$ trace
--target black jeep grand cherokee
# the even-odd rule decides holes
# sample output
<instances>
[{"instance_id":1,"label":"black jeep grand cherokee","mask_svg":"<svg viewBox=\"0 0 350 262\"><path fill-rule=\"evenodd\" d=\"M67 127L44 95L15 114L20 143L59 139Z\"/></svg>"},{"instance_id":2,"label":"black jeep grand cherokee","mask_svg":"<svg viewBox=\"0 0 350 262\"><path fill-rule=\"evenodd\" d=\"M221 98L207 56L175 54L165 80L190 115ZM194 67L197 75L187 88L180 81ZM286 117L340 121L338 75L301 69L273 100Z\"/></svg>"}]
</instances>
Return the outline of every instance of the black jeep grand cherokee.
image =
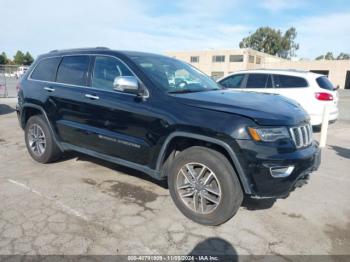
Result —
<instances>
[{"instance_id":1,"label":"black jeep grand cherokee","mask_svg":"<svg viewBox=\"0 0 350 262\"><path fill-rule=\"evenodd\" d=\"M188 64L164 56L135 52L113 51L107 48L92 48L75 50L53 51L38 58L20 82L17 110L21 126L25 131L25 140L29 152L36 161L46 163L57 160L64 151L73 150L139 170L157 179L167 179L172 199L184 215L201 224L217 225L230 219L240 207L244 195L256 198L273 198L286 196L297 183L318 167L320 156L318 145L313 141L309 118L303 109L293 102L277 95L240 92L223 89L208 77Z\"/></svg>"}]
</instances>

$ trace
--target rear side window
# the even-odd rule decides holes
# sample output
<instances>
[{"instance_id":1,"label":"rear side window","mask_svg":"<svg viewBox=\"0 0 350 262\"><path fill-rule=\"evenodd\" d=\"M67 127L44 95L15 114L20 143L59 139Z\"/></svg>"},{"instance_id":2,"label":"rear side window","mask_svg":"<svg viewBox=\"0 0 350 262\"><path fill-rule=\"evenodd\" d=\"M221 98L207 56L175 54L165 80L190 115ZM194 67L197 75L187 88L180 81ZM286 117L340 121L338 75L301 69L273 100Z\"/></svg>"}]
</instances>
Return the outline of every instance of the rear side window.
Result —
<instances>
[{"instance_id":1,"label":"rear side window","mask_svg":"<svg viewBox=\"0 0 350 262\"><path fill-rule=\"evenodd\" d=\"M237 74L239 75L235 75L228 77L220 82L221 85L227 88L240 88L243 80L245 76L244 74Z\"/></svg>"},{"instance_id":2,"label":"rear side window","mask_svg":"<svg viewBox=\"0 0 350 262\"><path fill-rule=\"evenodd\" d=\"M57 70L57 68L62 58L58 57L53 57L55 58L46 58L40 61L36 67L35 68L31 75L31 78L35 80L47 81L51 81L51 82L55 81L56 74Z\"/></svg>"},{"instance_id":3,"label":"rear side window","mask_svg":"<svg viewBox=\"0 0 350 262\"><path fill-rule=\"evenodd\" d=\"M246 86L246 88L265 88L268 84L269 75L267 74L249 74Z\"/></svg>"},{"instance_id":4,"label":"rear side window","mask_svg":"<svg viewBox=\"0 0 350 262\"><path fill-rule=\"evenodd\" d=\"M111 57L97 56L95 60L92 82L92 87L99 88L109 90L113 90L113 84L116 77L123 76L134 76L127 67L117 59Z\"/></svg>"},{"instance_id":5,"label":"rear side window","mask_svg":"<svg viewBox=\"0 0 350 262\"><path fill-rule=\"evenodd\" d=\"M316 81L320 88L333 91L334 90L334 86L333 85L330 81L326 76L321 76L316 79Z\"/></svg>"},{"instance_id":6,"label":"rear side window","mask_svg":"<svg viewBox=\"0 0 350 262\"><path fill-rule=\"evenodd\" d=\"M304 78L300 77L285 75L275 75L273 76L274 80L274 83L276 88L301 88L308 87L308 83L307 82Z\"/></svg>"},{"instance_id":7,"label":"rear side window","mask_svg":"<svg viewBox=\"0 0 350 262\"><path fill-rule=\"evenodd\" d=\"M58 69L56 82L70 84L74 85L85 86L87 85L87 74L89 66L90 59L89 56L66 56L68 57L64 57Z\"/></svg>"}]
</instances>

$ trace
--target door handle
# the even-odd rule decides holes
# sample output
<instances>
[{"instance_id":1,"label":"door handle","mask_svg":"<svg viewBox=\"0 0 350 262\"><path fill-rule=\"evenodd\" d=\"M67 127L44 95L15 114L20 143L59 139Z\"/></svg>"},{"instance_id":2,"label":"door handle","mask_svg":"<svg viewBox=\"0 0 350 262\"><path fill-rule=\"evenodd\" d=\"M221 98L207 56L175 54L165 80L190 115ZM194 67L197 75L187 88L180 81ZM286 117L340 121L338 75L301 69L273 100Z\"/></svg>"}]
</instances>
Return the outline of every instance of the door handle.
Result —
<instances>
[{"instance_id":1,"label":"door handle","mask_svg":"<svg viewBox=\"0 0 350 262\"><path fill-rule=\"evenodd\" d=\"M53 92L56 90L54 88L48 87L44 87L43 89L49 92Z\"/></svg>"},{"instance_id":2,"label":"door handle","mask_svg":"<svg viewBox=\"0 0 350 262\"><path fill-rule=\"evenodd\" d=\"M100 98L97 96L89 94L85 94L85 97L90 99L93 100L97 100Z\"/></svg>"}]
</instances>

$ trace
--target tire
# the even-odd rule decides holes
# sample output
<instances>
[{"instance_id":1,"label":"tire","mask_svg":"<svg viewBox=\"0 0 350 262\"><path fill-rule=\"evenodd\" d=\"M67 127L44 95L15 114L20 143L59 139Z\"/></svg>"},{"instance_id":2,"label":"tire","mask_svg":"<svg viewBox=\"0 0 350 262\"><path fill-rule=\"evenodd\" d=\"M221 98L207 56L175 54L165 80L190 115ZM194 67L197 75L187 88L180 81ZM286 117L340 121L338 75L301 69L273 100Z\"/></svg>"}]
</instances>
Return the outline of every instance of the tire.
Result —
<instances>
[{"instance_id":1,"label":"tire","mask_svg":"<svg viewBox=\"0 0 350 262\"><path fill-rule=\"evenodd\" d=\"M55 141L48 125L45 119L42 115L35 115L30 117L26 124L25 129L25 142L29 153L34 160L41 163L49 163L54 161L58 159L62 154ZM32 135L37 132L39 139L37 137L36 139L41 141L33 143L34 135ZM38 147L34 146L39 143L41 145ZM45 146L40 142L45 141Z\"/></svg>"},{"instance_id":2,"label":"tire","mask_svg":"<svg viewBox=\"0 0 350 262\"><path fill-rule=\"evenodd\" d=\"M221 224L233 217L241 205L243 200L243 194L241 186L234 169L231 164L224 155L214 150L205 147L193 146L177 154L173 162L169 168L168 179L168 183L171 196L178 209L188 218L200 224L213 226ZM189 168L196 172L195 177L204 169L201 178L202 182L193 187L194 179L189 174ZM194 196L190 197L181 197L192 194L193 190L197 193L196 202ZM211 173L214 173L209 180L206 186L203 185L209 177ZM207 196L216 202L208 201ZM192 186L187 177L191 178ZM211 193L205 189L210 189ZM184 172L188 171L186 176ZM198 209L195 212L194 208ZM178 189L179 185L181 189Z\"/></svg>"}]
</instances>

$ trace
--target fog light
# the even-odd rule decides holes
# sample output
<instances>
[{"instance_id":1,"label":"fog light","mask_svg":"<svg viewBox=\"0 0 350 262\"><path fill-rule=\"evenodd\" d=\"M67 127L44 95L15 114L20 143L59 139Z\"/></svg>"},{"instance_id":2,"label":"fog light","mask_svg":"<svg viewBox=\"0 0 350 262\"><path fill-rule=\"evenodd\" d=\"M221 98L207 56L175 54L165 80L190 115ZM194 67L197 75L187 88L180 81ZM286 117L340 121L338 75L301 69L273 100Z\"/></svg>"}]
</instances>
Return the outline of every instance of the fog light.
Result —
<instances>
[{"instance_id":1,"label":"fog light","mask_svg":"<svg viewBox=\"0 0 350 262\"><path fill-rule=\"evenodd\" d=\"M287 166L285 167L278 166L274 167L270 167L270 172L272 177L277 178L281 178L289 176L293 171L294 170L294 166Z\"/></svg>"}]
</instances>

